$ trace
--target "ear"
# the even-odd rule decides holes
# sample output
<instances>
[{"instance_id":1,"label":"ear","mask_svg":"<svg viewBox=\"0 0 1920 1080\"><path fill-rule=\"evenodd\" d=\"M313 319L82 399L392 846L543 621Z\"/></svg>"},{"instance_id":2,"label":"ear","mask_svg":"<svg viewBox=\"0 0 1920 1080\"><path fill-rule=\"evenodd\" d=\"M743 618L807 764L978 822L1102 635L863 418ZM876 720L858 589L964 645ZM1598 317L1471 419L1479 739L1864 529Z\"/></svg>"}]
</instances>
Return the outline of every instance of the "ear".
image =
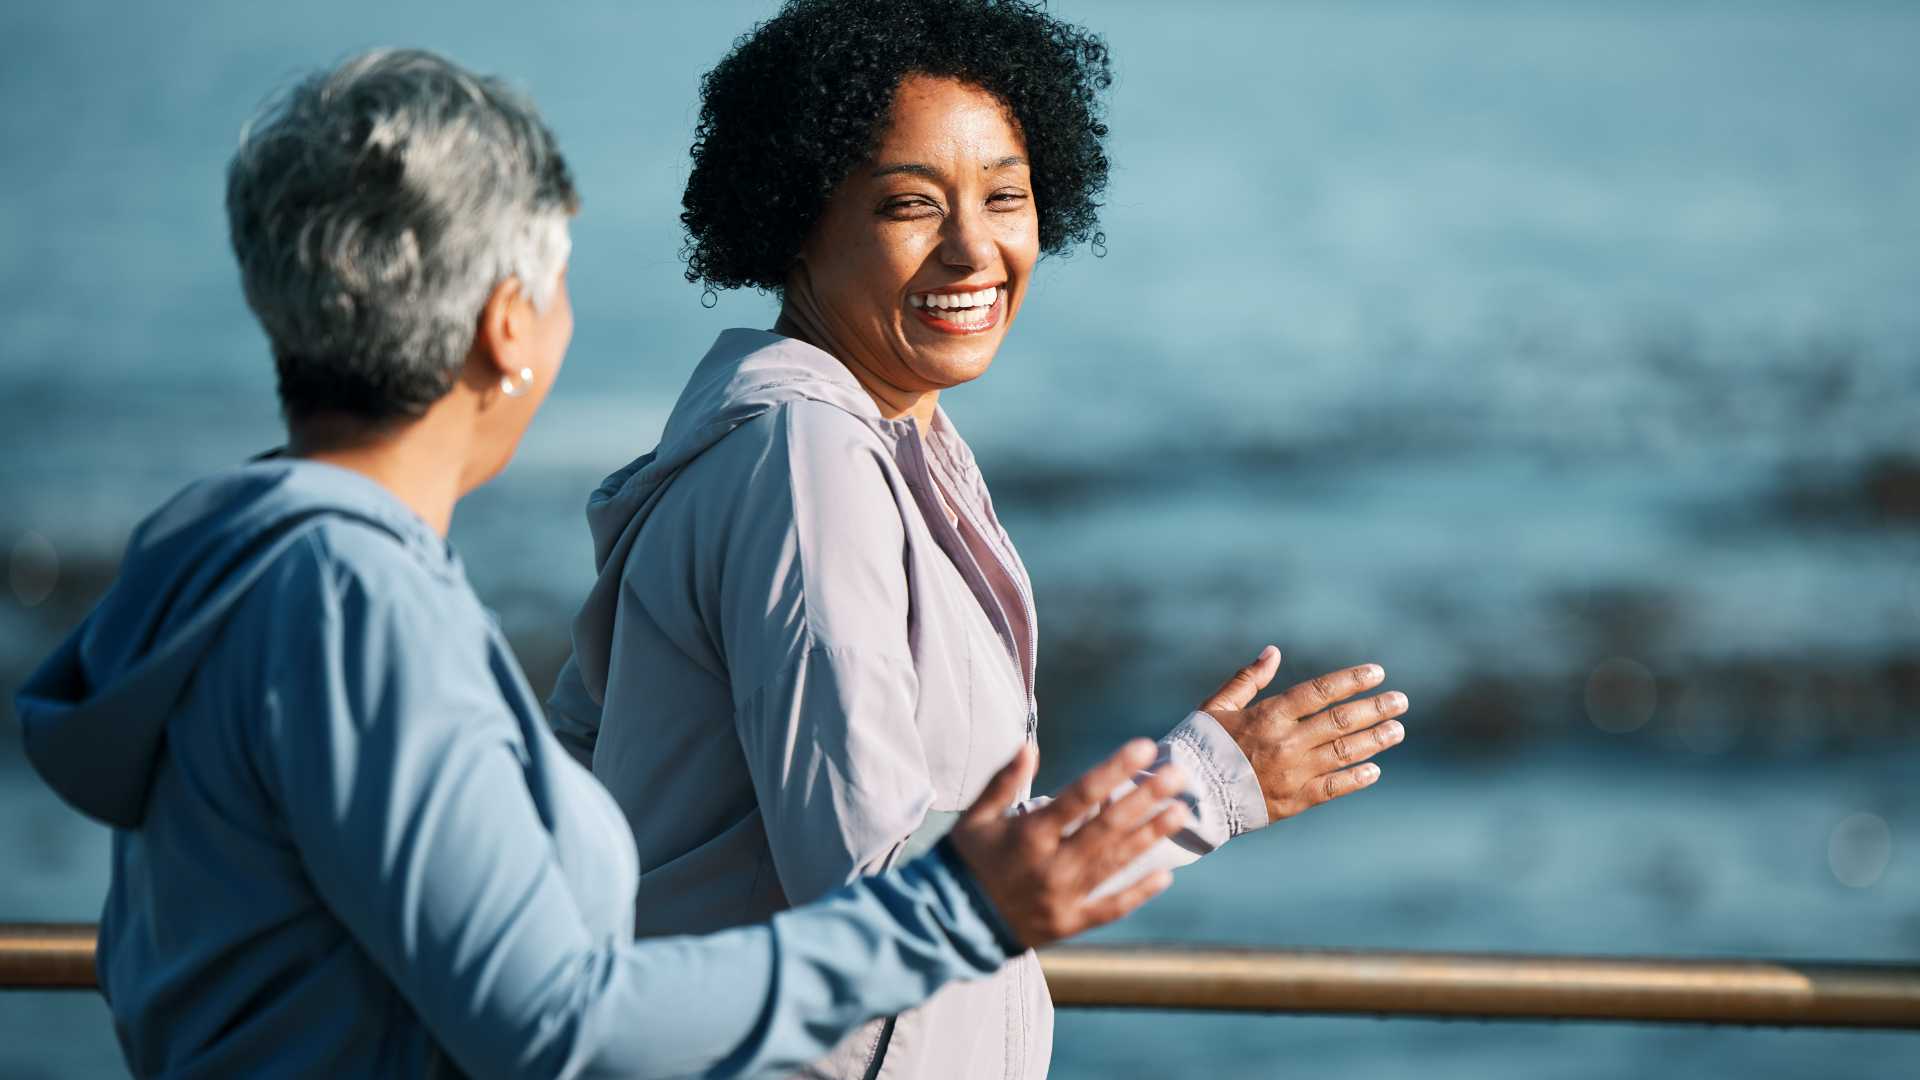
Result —
<instances>
[{"instance_id":1,"label":"ear","mask_svg":"<svg viewBox=\"0 0 1920 1080\"><path fill-rule=\"evenodd\" d=\"M495 382L520 369L516 359L531 330L532 306L516 277L508 277L495 285L482 308L476 332L474 351L483 368L479 373L487 382Z\"/></svg>"}]
</instances>

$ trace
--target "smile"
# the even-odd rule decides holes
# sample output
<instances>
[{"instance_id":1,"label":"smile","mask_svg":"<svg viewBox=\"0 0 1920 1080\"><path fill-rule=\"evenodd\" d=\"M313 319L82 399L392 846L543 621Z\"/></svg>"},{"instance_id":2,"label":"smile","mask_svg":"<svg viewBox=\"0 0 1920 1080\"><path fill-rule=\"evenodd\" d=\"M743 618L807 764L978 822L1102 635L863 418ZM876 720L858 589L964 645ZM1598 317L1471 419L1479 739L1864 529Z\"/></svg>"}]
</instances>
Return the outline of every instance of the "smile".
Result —
<instances>
[{"instance_id":1,"label":"smile","mask_svg":"<svg viewBox=\"0 0 1920 1080\"><path fill-rule=\"evenodd\" d=\"M998 325L1004 313L1004 290L995 285L980 290L913 294L907 298L908 306L921 321L934 329L953 334L967 334L983 332Z\"/></svg>"}]
</instances>

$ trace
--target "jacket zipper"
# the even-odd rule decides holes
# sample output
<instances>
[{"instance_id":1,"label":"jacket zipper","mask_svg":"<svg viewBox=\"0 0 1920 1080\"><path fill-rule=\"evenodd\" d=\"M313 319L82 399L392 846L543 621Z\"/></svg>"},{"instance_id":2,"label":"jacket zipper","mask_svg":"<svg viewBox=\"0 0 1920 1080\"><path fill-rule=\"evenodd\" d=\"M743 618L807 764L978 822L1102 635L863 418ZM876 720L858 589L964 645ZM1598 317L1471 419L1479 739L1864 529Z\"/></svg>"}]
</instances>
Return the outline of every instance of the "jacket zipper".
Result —
<instances>
[{"instance_id":1,"label":"jacket zipper","mask_svg":"<svg viewBox=\"0 0 1920 1080\"><path fill-rule=\"evenodd\" d=\"M1014 649L1016 666L1021 669L1026 696L1027 714L1025 720L1026 735L1029 740L1034 738L1037 728L1036 670L1037 666L1037 620L1035 608L1025 574L1011 564L1001 551L1002 539L997 531L985 528L964 499L954 498L949 501L982 539L999 568L1013 583L1020 600L1027 630L1026 643L1028 656L1020 656L1017 641ZM919 442L921 472L925 482L936 487L938 482L925 462L926 444L915 432L915 437ZM963 538L955 536L960 546L973 559L972 551ZM989 585L987 591L998 607L998 598Z\"/></svg>"},{"instance_id":2,"label":"jacket zipper","mask_svg":"<svg viewBox=\"0 0 1920 1080\"><path fill-rule=\"evenodd\" d=\"M1036 671L1037 667L1037 619L1034 605L1024 573L1010 563L1000 551L1001 541L996 532L985 529L962 500L956 500L961 513L967 516L969 522L977 533L982 536L1000 569L1015 585L1022 607L1027 629L1026 643L1028 655L1023 658L1015 657L1023 672L1027 706L1026 733L1029 740L1034 737L1037 727Z\"/></svg>"}]
</instances>

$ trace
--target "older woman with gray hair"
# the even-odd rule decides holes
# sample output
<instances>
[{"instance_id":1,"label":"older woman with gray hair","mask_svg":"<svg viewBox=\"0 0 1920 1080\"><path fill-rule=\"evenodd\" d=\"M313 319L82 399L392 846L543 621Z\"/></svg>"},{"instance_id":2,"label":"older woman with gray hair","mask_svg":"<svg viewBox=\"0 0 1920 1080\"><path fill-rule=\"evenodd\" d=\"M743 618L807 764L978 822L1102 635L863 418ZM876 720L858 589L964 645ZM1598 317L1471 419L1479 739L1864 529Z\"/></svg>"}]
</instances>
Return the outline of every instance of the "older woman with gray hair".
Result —
<instances>
[{"instance_id":1,"label":"older woman with gray hair","mask_svg":"<svg viewBox=\"0 0 1920 1080\"><path fill-rule=\"evenodd\" d=\"M371 52L297 85L248 133L229 170L227 208L247 299L273 345L289 451L191 484L140 526L110 594L19 694L17 706L34 766L74 806L113 827L112 882L99 933L99 973L129 1065L137 1075L737 1075L784 1069L817 1057L862 1022L918 1003L950 981L988 975L1022 949L1120 916L1165 883L1161 878L1109 899L1086 899L1094 884L1180 826L1181 811L1160 809L1181 778L1169 772L1115 802L1107 797L1153 754L1143 743L1119 751L1048 814L1004 815L1034 767L1028 752L1000 771L940 850L764 923L702 938L632 942L637 853L619 807L555 742L496 624L474 595L444 537L457 500L503 468L559 370L573 329L565 278L575 187L551 136L529 104L497 84L423 52Z\"/></svg>"}]
</instances>

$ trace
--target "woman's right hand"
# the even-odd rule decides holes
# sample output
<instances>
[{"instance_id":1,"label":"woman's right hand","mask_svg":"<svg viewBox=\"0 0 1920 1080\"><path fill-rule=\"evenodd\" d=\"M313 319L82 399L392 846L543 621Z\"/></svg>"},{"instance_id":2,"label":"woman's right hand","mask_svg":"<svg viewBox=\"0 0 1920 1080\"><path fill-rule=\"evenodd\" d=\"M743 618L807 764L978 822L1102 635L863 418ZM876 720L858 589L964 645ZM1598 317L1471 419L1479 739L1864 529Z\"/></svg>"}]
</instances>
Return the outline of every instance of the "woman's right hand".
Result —
<instances>
[{"instance_id":1,"label":"woman's right hand","mask_svg":"<svg viewBox=\"0 0 1920 1080\"><path fill-rule=\"evenodd\" d=\"M1034 949L1119 919L1166 889L1172 873L1161 870L1115 893L1090 900L1093 890L1188 821L1185 805L1168 801L1184 789L1186 780L1178 766L1166 765L1142 780L1137 775L1155 759L1154 743L1141 738L1126 745L1066 788L1048 804L1022 814L1008 815L1037 767L1037 749L1029 742L990 782L949 833L950 842L1021 944ZM1138 779L1137 788L1109 802L1115 790Z\"/></svg>"}]
</instances>

